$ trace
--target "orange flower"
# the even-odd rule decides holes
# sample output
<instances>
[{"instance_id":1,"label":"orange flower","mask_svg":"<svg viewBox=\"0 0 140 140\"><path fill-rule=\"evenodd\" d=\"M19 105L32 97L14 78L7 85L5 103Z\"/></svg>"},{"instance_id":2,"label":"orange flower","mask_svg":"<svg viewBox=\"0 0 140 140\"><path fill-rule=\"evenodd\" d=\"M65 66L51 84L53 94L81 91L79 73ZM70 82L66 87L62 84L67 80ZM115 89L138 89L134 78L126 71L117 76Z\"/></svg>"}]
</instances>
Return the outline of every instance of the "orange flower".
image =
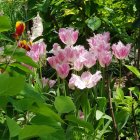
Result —
<instances>
[{"instance_id":1,"label":"orange flower","mask_svg":"<svg viewBox=\"0 0 140 140\"><path fill-rule=\"evenodd\" d=\"M26 42L26 40L21 40L20 42L19 40L18 47L21 48L22 48L28 51L30 51L30 46L33 44L30 42Z\"/></svg>"}]
</instances>

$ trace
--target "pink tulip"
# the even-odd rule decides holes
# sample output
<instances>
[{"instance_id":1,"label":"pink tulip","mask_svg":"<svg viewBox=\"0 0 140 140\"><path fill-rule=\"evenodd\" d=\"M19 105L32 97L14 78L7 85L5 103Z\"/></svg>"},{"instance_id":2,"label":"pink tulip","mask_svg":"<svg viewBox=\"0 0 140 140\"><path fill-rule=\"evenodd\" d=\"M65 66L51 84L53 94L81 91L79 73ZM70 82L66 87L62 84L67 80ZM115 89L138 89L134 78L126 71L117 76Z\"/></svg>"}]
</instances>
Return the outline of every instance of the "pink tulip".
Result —
<instances>
[{"instance_id":1,"label":"pink tulip","mask_svg":"<svg viewBox=\"0 0 140 140\"><path fill-rule=\"evenodd\" d=\"M88 71L82 73L81 77L74 74L72 74L72 76L69 81L69 88L74 89L76 87L80 89L91 88L95 86L96 86L96 85L101 78L102 78L101 73L102 72L98 71L94 74L93 75Z\"/></svg>"},{"instance_id":2,"label":"pink tulip","mask_svg":"<svg viewBox=\"0 0 140 140\"><path fill-rule=\"evenodd\" d=\"M70 69L70 68L69 64L65 63L61 64L58 64L56 67L57 75L58 73L59 77L63 79L67 77L69 73Z\"/></svg>"},{"instance_id":3,"label":"pink tulip","mask_svg":"<svg viewBox=\"0 0 140 140\"><path fill-rule=\"evenodd\" d=\"M87 51L84 55L85 60L84 61L84 65L88 68L90 68L96 64L96 61L97 59L95 55Z\"/></svg>"},{"instance_id":4,"label":"pink tulip","mask_svg":"<svg viewBox=\"0 0 140 140\"><path fill-rule=\"evenodd\" d=\"M48 57L47 60L52 68L56 69L56 65L60 62L59 61L56 57L57 56L51 56L53 57Z\"/></svg>"},{"instance_id":5,"label":"pink tulip","mask_svg":"<svg viewBox=\"0 0 140 140\"><path fill-rule=\"evenodd\" d=\"M58 51L62 49L61 48L59 44L58 43L54 43L53 45L53 49L51 50L54 55L57 55Z\"/></svg>"},{"instance_id":6,"label":"pink tulip","mask_svg":"<svg viewBox=\"0 0 140 140\"><path fill-rule=\"evenodd\" d=\"M40 43L33 44L30 51L27 52L27 55L33 59L34 61L38 62L41 57L46 54L46 44L44 42L40 42Z\"/></svg>"},{"instance_id":7,"label":"pink tulip","mask_svg":"<svg viewBox=\"0 0 140 140\"><path fill-rule=\"evenodd\" d=\"M68 62L74 62L77 56L77 54L75 50L74 51L74 47L65 47L64 49L65 55L67 59Z\"/></svg>"},{"instance_id":8,"label":"pink tulip","mask_svg":"<svg viewBox=\"0 0 140 140\"><path fill-rule=\"evenodd\" d=\"M49 87L51 88L55 85L56 81L57 80L49 80Z\"/></svg>"},{"instance_id":9,"label":"pink tulip","mask_svg":"<svg viewBox=\"0 0 140 140\"><path fill-rule=\"evenodd\" d=\"M132 45L128 44L125 46L120 40L117 44L113 44L112 46L113 54L114 54L116 58L120 59L124 59L128 56L130 52L131 46Z\"/></svg>"},{"instance_id":10,"label":"pink tulip","mask_svg":"<svg viewBox=\"0 0 140 140\"><path fill-rule=\"evenodd\" d=\"M67 62L67 58L65 54L64 50L60 49L62 50L59 50L56 56L55 56L59 62L60 63Z\"/></svg>"},{"instance_id":11,"label":"pink tulip","mask_svg":"<svg viewBox=\"0 0 140 140\"><path fill-rule=\"evenodd\" d=\"M110 37L110 33L108 32L104 32L106 33L94 35L94 37L91 37L91 38L87 40L90 46L90 49L89 50L93 53L98 56L98 52L99 53L103 51L109 51L110 47L110 42L109 44Z\"/></svg>"},{"instance_id":12,"label":"pink tulip","mask_svg":"<svg viewBox=\"0 0 140 140\"><path fill-rule=\"evenodd\" d=\"M55 85L56 81L57 80L50 80L47 78L43 77L42 79L43 87L47 86L47 85L51 88Z\"/></svg>"},{"instance_id":13,"label":"pink tulip","mask_svg":"<svg viewBox=\"0 0 140 140\"><path fill-rule=\"evenodd\" d=\"M75 60L73 64L73 69L77 71L81 71L82 70L84 65L82 64L84 64L81 60L80 58L79 58Z\"/></svg>"},{"instance_id":14,"label":"pink tulip","mask_svg":"<svg viewBox=\"0 0 140 140\"><path fill-rule=\"evenodd\" d=\"M111 52L109 51L103 51L103 53L102 51L98 57L99 63L102 67L108 66L111 62L112 58Z\"/></svg>"},{"instance_id":15,"label":"pink tulip","mask_svg":"<svg viewBox=\"0 0 140 140\"><path fill-rule=\"evenodd\" d=\"M95 86L100 79L102 78L101 73L102 72L98 71L94 74L92 75L88 70L87 72L83 72L81 76L81 80L85 82L87 88L91 88Z\"/></svg>"},{"instance_id":16,"label":"pink tulip","mask_svg":"<svg viewBox=\"0 0 140 140\"><path fill-rule=\"evenodd\" d=\"M59 31L59 37L63 43L69 46L71 46L75 44L78 38L78 31L76 30L75 32L73 28L61 28Z\"/></svg>"}]
</instances>

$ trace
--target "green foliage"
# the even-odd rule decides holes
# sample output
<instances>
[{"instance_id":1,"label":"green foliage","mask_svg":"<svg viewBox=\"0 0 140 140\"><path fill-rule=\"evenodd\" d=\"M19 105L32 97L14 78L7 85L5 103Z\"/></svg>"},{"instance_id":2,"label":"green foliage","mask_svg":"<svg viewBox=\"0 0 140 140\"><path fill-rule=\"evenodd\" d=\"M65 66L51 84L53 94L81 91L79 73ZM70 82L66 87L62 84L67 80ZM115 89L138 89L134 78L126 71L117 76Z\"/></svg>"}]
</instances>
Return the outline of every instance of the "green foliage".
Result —
<instances>
[{"instance_id":1,"label":"green foliage","mask_svg":"<svg viewBox=\"0 0 140 140\"><path fill-rule=\"evenodd\" d=\"M66 96L59 96L55 98L55 102L54 103L56 110L60 113L68 113L75 110L75 106L73 102L70 97Z\"/></svg>"},{"instance_id":2,"label":"green foliage","mask_svg":"<svg viewBox=\"0 0 140 140\"><path fill-rule=\"evenodd\" d=\"M9 18L10 17L4 16L0 16L0 22L1 20L0 25L0 32L2 32L7 31L11 29L11 22Z\"/></svg>"},{"instance_id":3,"label":"green foliage","mask_svg":"<svg viewBox=\"0 0 140 140\"><path fill-rule=\"evenodd\" d=\"M15 139L23 140L27 139L54 140L105 140L116 140L114 128L113 130L114 122L112 114L113 111L117 129L121 138L130 139L136 139L136 132L139 136L140 128L140 122L139 118L140 114L140 95L139 82L140 74L139 69L133 66L125 65L138 79L138 84L131 87L125 85L124 89L120 86L116 88L115 85L115 78L113 76L114 69L118 74L116 62L112 64L113 68L106 69L105 74L104 81L102 80L100 85L97 85L94 89L78 90L79 89L71 90L67 86L70 74L65 81L66 87L61 83L63 81L58 78L55 86L50 88L48 82L45 88L42 81L42 77L47 75L48 79L55 78L55 75L48 65L42 65L47 62L41 59L38 63L33 61L30 57L26 55L27 52L23 49L18 47L18 40L13 40L12 35L15 31L15 23L20 20L26 22L26 30L19 39L25 39L29 40L27 33L28 30L31 30L32 19L39 11L39 13L43 20L43 26L44 28L43 35L36 38L33 43L42 39L47 43L47 51L51 50L53 43L57 42L61 45L60 41L57 37L58 30L63 27L72 27L79 30L79 39L77 44L83 44L86 48L87 44L85 40L97 33L109 31L111 35L111 44L120 40L125 43L133 43L139 45L137 38L139 37L137 28L140 28L140 19L139 15L140 9L140 4L139 0L134 1L130 0L122 0L118 1L114 0L64 0L15 0L11 1L5 0L0 0L0 8L4 13L4 15L0 16L0 47L4 47L4 51L1 52L0 61L0 140ZM113 107L111 107L109 99L107 96L110 87L113 95L110 100ZM93 68L88 70L92 72L98 69L102 70L98 64ZM100 98L102 87L105 90ZM42 66L46 70L42 75ZM65 91L67 96L61 96ZM128 83L130 79L130 85L132 79L127 78ZM49 56L52 54L48 53L46 54ZM132 56L132 62L134 57L136 55ZM81 72L76 72L77 74L81 74ZM109 78L108 75L112 75Z\"/></svg>"},{"instance_id":4,"label":"green foliage","mask_svg":"<svg viewBox=\"0 0 140 140\"><path fill-rule=\"evenodd\" d=\"M9 76L5 74L1 74L0 77L0 96L13 96L19 94L22 89L24 88L25 82L25 77L20 76L12 77Z\"/></svg>"}]
</instances>

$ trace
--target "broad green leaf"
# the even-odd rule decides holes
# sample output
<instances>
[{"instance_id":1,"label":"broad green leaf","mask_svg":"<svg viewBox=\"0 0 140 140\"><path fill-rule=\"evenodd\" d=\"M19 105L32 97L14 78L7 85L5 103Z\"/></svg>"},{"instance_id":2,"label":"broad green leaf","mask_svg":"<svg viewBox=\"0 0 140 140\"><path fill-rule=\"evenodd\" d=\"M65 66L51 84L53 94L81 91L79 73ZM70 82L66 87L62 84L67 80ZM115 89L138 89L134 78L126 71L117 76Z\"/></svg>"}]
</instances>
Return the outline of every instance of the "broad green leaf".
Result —
<instances>
[{"instance_id":1,"label":"broad green leaf","mask_svg":"<svg viewBox=\"0 0 140 140\"><path fill-rule=\"evenodd\" d=\"M13 137L17 136L19 133L21 128L20 127L16 122L16 121L13 120L7 116L6 119L9 130L10 134L10 138Z\"/></svg>"},{"instance_id":2,"label":"broad green leaf","mask_svg":"<svg viewBox=\"0 0 140 140\"><path fill-rule=\"evenodd\" d=\"M19 136L19 140L30 139L31 138L45 136L52 134L57 131L56 130L56 129L52 127L45 125L27 125L20 131Z\"/></svg>"},{"instance_id":3,"label":"broad green leaf","mask_svg":"<svg viewBox=\"0 0 140 140\"><path fill-rule=\"evenodd\" d=\"M106 107L107 101L105 97L97 97L97 99L98 109L103 112L104 112Z\"/></svg>"},{"instance_id":4,"label":"broad green leaf","mask_svg":"<svg viewBox=\"0 0 140 140\"><path fill-rule=\"evenodd\" d=\"M115 112L115 117L117 125L119 131L125 126L127 122L129 117L129 113L127 111L123 111L123 110L119 112Z\"/></svg>"},{"instance_id":5,"label":"broad green leaf","mask_svg":"<svg viewBox=\"0 0 140 140\"><path fill-rule=\"evenodd\" d=\"M71 98L67 96L59 96L55 98L55 102L54 103L56 110L60 113L68 113L75 110L75 106Z\"/></svg>"},{"instance_id":6,"label":"broad green leaf","mask_svg":"<svg viewBox=\"0 0 140 140\"><path fill-rule=\"evenodd\" d=\"M96 120L100 120L102 118L108 119L108 120L112 121L112 118L99 110L96 110Z\"/></svg>"},{"instance_id":7,"label":"broad green leaf","mask_svg":"<svg viewBox=\"0 0 140 140\"><path fill-rule=\"evenodd\" d=\"M4 16L0 16L0 32L2 32L10 30L11 26L11 22L9 18L10 17Z\"/></svg>"},{"instance_id":8,"label":"broad green leaf","mask_svg":"<svg viewBox=\"0 0 140 140\"><path fill-rule=\"evenodd\" d=\"M97 17L92 17L86 21L88 27L93 31L97 30L101 25L101 20Z\"/></svg>"},{"instance_id":9,"label":"broad green leaf","mask_svg":"<svg viewBox=\"0 0 140 140\"><path fill-rule=\"evenodd\" d=\"M60 139L61 140L65 140L64 130L62 128L60 123L59 123L51 117L47 117L42 115L38 115L36 116L31 120L31 124L36 125L45 125L50 126L56 129L56 132L55 132L51 134L46 136L42 136L41 139L42 140L47 140L45 139L52 140L56 140Z\"/></svg>"},{"instance_id":10,"label":"broad green leaf","mask_svg":"<svg viewBox=\"0 0 140 140\"><path fill-rule=\"evenodd\" d=\"M89 131L93 131L93 128L91 124L81 119L76 118L74 115L68 115L66 116L66 120L67 120L76 124L80 127L82 127L89 130Z\"/></svg>"},{"instance_id":11,"label":"broad green leaf","mask_svg":"<svg viewBox=\"0 0 140 140\"><path fill-rule=\"evenodd\" d=\"M1 96L0 99L0 108L1 108L5 109L8 101L8 97L4 96Z\"/></svg>"},{"instance_id":12,"label":"broad green leaf","mask_svg":"<svg viewBox=\"0 0 140 140\"><path fill-rule=\"evenodd\" d=\"M30 66L32 66L38 68L38 67L37 63L32 60L29 56L23 55L25 56L14 55L13 58L15 58L17 62L21 62Z\"/></svg>"},{"instance_id":13,"label":"broad green leaf","mask_svg":"<svg viewBox=\"0 0 140 140\"><path fill-rule=\"evenodd\" d=\"M10 67L16 68L21 70L27 73L32 74L34 75L33 71L30 70L30 69L23 65L19 63L13 63L9 65L11 66Z\"/></svg>"},{"instance_id":14,"label":"broad green leaf","mask_svg":"<svg viewBox=\"0 0 140 140\"><path fill-rule=\"evenodd\" d=\"M104 114L104 113L98 110L96 112L96 120L100 120Z\"/></svg>"},{"instance_id":15,"label":"broad green leaf","mask_svg":"<svg viewBox=\"0 0 140 140\"><path fill-rule=\"evenodd\" d=\"M133 66L125 65L128 69L134 73L138 78L140 78L140 74L139 70L135 67Z\"/></svg>"},{"instance_id":16,"label":"broad green leaf","mask_svg":"<svg viewBox=\"0 0 140 140\"><path fill-rule=\"evenodd\" d=\"M140 91L138 87L130 87L129 90L138 98L139 98L140 101Z\"/></svg>"},{"instance_id":17,"label":"broad green leaf","mask_svg":"<svg viewBox=\"0 0 140 140\"><path fill-rule=\"evenodd\" d=\"M5 74L1 74L0 77L0 96L13 96L20 93L20 91L24 88L25 82L25 78L23 76L19 76L11 77Z\"/></svg>"},{"instance_id":18,"label":"broad green leaf","mask_svg":"<svg viewBox=\"0 0 140 140\"><path fill-rule=\"evenodd\" d=\"M116 91L116 98L122 100L124 99L124 93L122 89L118 87Z\"/></svg>"},{"instance_id":19,"label":"broad green leaf","mask_svg":"<svg viewBox=\"0 0 140 140\"><path fill-rule=\"evenodd\" d=\"M84 117L87 121L88 116L90 113L90 104L88 99L88 95L89 94L86 93L82 94L82 95L80 99L80 104L84 114Z\"/></svg>"},{"instance_id":20,"label":"broad green leaf","mask_svg":"<svg viewBox=\"0 0 140 140\"><path fill-rule=\"evenodd\" d=\"M41 115L43 115L47 117L51 117L56 120L60 122L64 122L63 121L59 116L59 115L55 113L52 109L47 106L47 104L40 103L36 103L34 104L33 104L31 108L29 110L35 113L37 113Z\"/></svg>"}]
</instances>

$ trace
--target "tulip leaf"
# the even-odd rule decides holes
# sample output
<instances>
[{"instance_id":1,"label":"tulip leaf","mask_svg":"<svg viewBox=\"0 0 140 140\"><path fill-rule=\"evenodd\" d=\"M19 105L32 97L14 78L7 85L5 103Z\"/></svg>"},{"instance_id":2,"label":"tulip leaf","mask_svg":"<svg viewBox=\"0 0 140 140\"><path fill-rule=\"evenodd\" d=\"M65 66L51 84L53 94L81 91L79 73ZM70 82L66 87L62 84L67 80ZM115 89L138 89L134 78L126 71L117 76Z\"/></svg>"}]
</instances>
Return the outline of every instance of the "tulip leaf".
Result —
<instances>
[{"instance_id":1,"label":"tulip leaf","mask_svg":"<svg viewBox=\"0 0 140 140\"><path fill-rule=\"evenodd\" d=\"M134 73L138 78L140 78L140 74L139 70L135 67L133 66L125 65L128 69Z\"/></svg>"}]
</instances>

